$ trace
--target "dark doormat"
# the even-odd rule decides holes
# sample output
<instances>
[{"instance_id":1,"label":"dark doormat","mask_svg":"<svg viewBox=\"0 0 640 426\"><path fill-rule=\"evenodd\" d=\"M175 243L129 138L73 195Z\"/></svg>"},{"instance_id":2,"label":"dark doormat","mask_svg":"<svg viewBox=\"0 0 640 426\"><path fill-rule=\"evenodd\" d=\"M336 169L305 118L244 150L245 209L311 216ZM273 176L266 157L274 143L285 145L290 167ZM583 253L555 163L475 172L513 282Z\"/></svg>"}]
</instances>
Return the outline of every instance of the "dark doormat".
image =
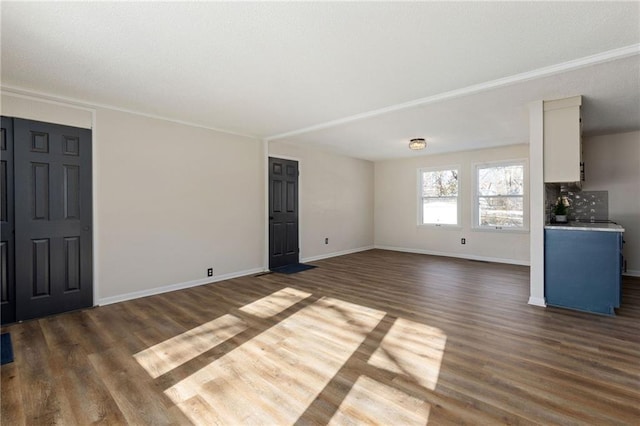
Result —
<instances>
[{"instance_id":1,"label":"dark doormat","mask_svg":"<svg viewBox=\"0 0 640 426\"><path fill-rule=\"evenodd\" d=\"M0 335L0 350L1 354L0 359L0 366L8 363L13 362L13 353L12 344L11 340L10 333L5 333Z\"/></svg>"},{"instance_id":2,"label":"dark doormat","mask_svg":"<svg viewBox=\"0 0 640 426\"><path fill-rule=\"evenodd\" d=\"M299 263L295 264L287 265L272 269L272 272L287 274L292 274L296 273L310 269L316 268L316 266Z\"/></svg>"}]
</instances>

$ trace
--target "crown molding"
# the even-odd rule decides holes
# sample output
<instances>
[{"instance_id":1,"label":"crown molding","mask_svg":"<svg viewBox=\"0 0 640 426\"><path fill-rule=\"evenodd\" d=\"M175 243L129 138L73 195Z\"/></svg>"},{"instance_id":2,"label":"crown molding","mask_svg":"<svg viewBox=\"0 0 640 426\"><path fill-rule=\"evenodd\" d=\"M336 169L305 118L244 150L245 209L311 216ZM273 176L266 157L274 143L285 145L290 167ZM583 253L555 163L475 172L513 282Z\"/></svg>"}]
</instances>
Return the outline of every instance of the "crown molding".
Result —
<instances>
[{"instance_id":1,"label":"crown molding","mask_svg":"<svg viewBox=\"0 0 640 426\"><path fill-rule=\"evenodd\" d=\"M273 141L333 127L402 110L435 103L514 84L545 77L594 65L640 54L640 43L611 50L550 66L470 86L394 105L310 126L266 137L266 141Z\"/></svg>"},{"instance_id":2,"label":"crown molding","mask_svg":"<svg viewBox=\"0 0 640 426\"><path fill-rule=\"evenodd\" d=\"M374 110L349 116L342 118L262 138L256 135L243 133L173 118L115 106L107 104L95 103L7 85L0 85L0 93L6 95L13 96L78 108L93 110L97 108L107 109L165 121L197 128L205 129L237 136L269 141L273 141L329 128L402 110L435 103L510 85L561 73L640 54L640 43L638 43L577 59L523 73L478 84Z\"/></svg>"},{"instance_id":3,"label":"crown molding","mask_svg":"<svg viewBox=\"0 0 640 426\"><path fill-rule=\"evenodd\" d=\"M254 139L262 139L255 135L246 134L225 129L205 125L201 124L143 112L114 106L106 104L88 102L72 98L59 96L27 89L5 85L0 85L0 94L10 96L64 106L93 111L97 108L107 109L116 111L174 123L228 134L243 137Z\"/></svg>"}]
</instances>

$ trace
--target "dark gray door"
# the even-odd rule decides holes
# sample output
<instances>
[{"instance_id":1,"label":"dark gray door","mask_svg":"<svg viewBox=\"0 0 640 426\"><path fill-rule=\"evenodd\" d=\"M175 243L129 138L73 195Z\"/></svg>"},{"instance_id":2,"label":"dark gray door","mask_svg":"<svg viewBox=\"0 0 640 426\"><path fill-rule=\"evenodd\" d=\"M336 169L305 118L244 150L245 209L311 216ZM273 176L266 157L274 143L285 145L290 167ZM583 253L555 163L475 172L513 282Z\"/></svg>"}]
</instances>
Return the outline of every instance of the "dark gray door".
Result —
<instances>
[{"instance_id":1,"label":"dark gray door","mask_svg":"<svg viewBox=\"0 0 640 426\"><path fill-rule=\"evenodd\" d=\"M271 269L299 262L298 224L298 165L296 161L275 158L269 157L269 268Z\"/></svg>"},{"instance_id":2,"label":"dark gray door","mask_svg":"<svg viewBox=\"0 0 640 426\"><path fill-rule=\"evenodd\" d=\"M92 268L92 173L91 168L92 148L90 130L21 119L14 119L15 239L16 319L23 320L93 306Z\"/></svg>"},{"instance_id":3,"label":"dark gray door","mask_svg":"<svg viewBox=\"0 0 640 426\"><path fill-rule=\"evenodd\" d=\"M0 265L1 298L0 303L1 323L5 324L15 321L15 295L14 256L14 215L13 202L14 198L13 171L13 120L2 116L1 121L0 150L0 194L0 224L1 230L0 253Z\"/></svg>"}]
</instances>

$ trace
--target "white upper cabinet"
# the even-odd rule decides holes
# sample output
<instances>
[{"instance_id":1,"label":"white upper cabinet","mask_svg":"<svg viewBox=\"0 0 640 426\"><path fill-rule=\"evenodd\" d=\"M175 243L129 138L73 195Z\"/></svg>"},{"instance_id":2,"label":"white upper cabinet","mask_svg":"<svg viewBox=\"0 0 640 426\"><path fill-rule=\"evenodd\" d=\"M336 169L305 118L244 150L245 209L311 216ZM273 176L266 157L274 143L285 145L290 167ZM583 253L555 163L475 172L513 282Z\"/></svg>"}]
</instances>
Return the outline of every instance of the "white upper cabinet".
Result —
<instances>
[{"instance_id":1,"label":"white upper cabinet","mask_svg":"<svg viewBox=\"0 0 640 426\"><path fill-rule=\"evenodd\" d=\"M581 166L582 160L580 108L582 100L581 95L569 98L544 102L544 181L550 183L581 182Z\"/></svg>"}]
</instances>

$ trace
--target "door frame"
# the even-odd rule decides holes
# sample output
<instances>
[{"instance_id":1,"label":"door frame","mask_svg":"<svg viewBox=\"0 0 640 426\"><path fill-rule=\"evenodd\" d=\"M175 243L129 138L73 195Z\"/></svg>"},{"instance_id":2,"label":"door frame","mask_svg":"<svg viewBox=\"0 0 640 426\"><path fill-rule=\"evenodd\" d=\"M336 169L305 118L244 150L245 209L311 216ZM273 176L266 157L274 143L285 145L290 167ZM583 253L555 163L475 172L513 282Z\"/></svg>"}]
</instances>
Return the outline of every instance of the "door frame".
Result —
<instances>
[{"instance_id":1,"label":"door frame","mask_svg":"<svg viewBox=\"0 0 640 426\"><path fill-rule=\"evenodd\" d=\"M301 195L302 169L302 160L298 157L283 155L269 153L269 141L263 140L264 154L264 188L265 192L264 219L264 244L263 268L264 272L269 272L269 252L270 248L269 231L269 157L274 158L295 161L298 163L298 235L299 262L303 262L303 248L301 244L302 238L302 223L301 206L302 208Z\"/></svg>"},{"instance_id":2,"label":"door frame","mask_svg":"<svg viewBox=\"0 0 640 426\"><path fill-rule=\"evenodd\" d=\"M3 87L0 94L6 96L61 108L78 110L89 113L91 118L91 127L80 125L62 111L58 111L45 107L41 109L25 108L21 106L5 108L2 112L3 116L50 123L83 128L91 130L92 158L91 157L92 177L92 263L93 272L92 276L93 298L92 305L97 307L99 298L99 239L98 200L100 193L99 189L98 142L96 130L96 110L80 102L72 103L64 99L26 91L19 91Z\"/></svg>"},{"instance_id":3,"label":"door frame","mask_svg":"<svg viewBox=\"0 0 640 426\"><path fill-rule=\"evenodd\" d=\"M15 253L15 210L13 206L15 203L15 188L14 133L13 118L1 115L4 129L4 141L6 145L1 154L8 158L2 158L6 161L5 176L4 175L6 190L5 192L6 200L4 208L6 209L6 218L4 235L7 236L6 247L6 265L4 265L4 273L7 280L7 295L8 301L5 306L0 306L2 313L1 324L8 324L16 321L16 291L17 291L15 275L16 258ZM4 126L5 122L8 126Z\"/></svg>"}]
</instances>

